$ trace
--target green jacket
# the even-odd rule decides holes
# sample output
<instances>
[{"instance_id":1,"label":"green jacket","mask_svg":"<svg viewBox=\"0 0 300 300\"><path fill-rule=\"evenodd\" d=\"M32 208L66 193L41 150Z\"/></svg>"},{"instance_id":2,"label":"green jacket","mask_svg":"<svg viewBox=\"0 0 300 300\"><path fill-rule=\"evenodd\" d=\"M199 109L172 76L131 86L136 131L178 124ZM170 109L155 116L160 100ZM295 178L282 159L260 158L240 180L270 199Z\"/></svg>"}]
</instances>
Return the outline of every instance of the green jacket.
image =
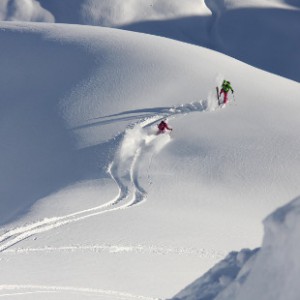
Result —
<instances>
[{"instance_id":1,"label":"green jacket","mask_svg":"<svg viewBox=\"0 0 300 300\"><path fill-rule=\"evenodd\" d=\"M231 90L233 94L234 91L229 82L225 80L224 79L222 86L222 88L226 93L230 91L228 90Z\"/></svg>"}]
</instances>

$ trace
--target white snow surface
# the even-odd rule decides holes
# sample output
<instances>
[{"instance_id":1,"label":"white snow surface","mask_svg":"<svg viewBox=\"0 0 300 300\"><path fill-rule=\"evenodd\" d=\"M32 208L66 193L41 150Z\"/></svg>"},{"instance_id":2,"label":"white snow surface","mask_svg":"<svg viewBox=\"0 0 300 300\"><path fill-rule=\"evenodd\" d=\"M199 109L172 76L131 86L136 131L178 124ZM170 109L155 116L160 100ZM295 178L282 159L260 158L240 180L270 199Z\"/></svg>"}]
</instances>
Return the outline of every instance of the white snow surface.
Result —
<instances>
[{"instance_id":1,"label":"white snow surface","mask_svg":"<svg viewBox=\"0 0 300 300\"><path fill-rule=\"evenodd\" d=\"M201 277L173 297L172 300L209 300L218 299L219 296L231 290L233 286L237 288L237 283L243 282L248 274L245 275L245 269L249 270L249 265L251 267L256 256L258 249L253 250L245 249L240 250L242 251L229 253L223 260L218 263ZM225 298L229 300L233 298Z\"/></svg>"},{"instance_id":2,"label":"white snow surface","mask_svg":"<svg viewBox=\"0 0 300 300\"><path fill-rule=\"evenodd\" d=\"M0 21L25 21L30 22L28 21L37 22L54 22L55 20L53 15L48 11L41 6L39 1L35 0L1 0L0 5Z\"/></svg>"},{"instance_id":3,"label":"white snow surface","mask_svg":"<svg viewBox=\"0 0 300 300\"><path fill-rule=\"evenodd\" d=\"M300 197L290 203L278 209L264 221L265 227L265 235L262 247L258 254L247 280L242 286L241 291L236 291L234 297L226 295L219 299L239 299L243 300L259 298L268 300L275 299L298 299L300 291L299 283L298 279L300 275L299 250L300 244L299 240L300 224Z\"/></svg>"},{"instance_id":4,"label":"white snow surface","mask_svg":"<svg viewBox=\"0 0 300 300\"><path fill-rule=\"evenodd\" d=\"M232 251L260 246L262 236L261 219L275 209L300 194L299 175L300 138L297 129L300 125L299 110L300 87L297 82L254 68L235 59L205 48L160 37L117 29L77 25L14 22L0 22L0 167L0 252L0 294L1 298L44 299L162 299L171 297L193 281ZM217 107L215 87L225 77L231 81L235 90L235 96L227 106ZM156 124L165 117L174 129L170 134L156 135ZM293 58L284 53L285 60L291 62ZM273 68L283 68L280 60ZM229 283L225 277L223 284Z\"/></svg>"},{"instance_id":5,"label":"white snow surface","mask_svg":"<svg viewBox=\"0 0 300 300\"><path fill-rule=\"evenodd\" d=\"M299 299L299 291L298 279L300 275L300 267L298 258L299 254L300 208L300 198L298 198L278 209L265 219L264 223L265 233L262 247L258 250L253 250L245 249L239 252L232 252L223 260L215 266L204 275L175 296L173 300L239 300L262 299L271 300L276 299L280 300L287 299Z\"/></svg>"},{"instance_id":6,"label":"white snow surface","mask_svg":"<svg viewBox=\"0 0 300 300\"><path fill-rule=\"evenodd\" d=\"M184 3L179 0L129 0L125 1L121 0L67 0L63 1L57 0L52 0L50 3L46 0L39 0L42 6L48 9L55 17L57 22L64 23L82 24L91 25L112 27L149 20L164 20L187 16L194 15L202 15L210 13L203 0L185 0Z\"/></svg>"},{"instance_id":7,"label":"white snow surface","mask_svg":"<svg viewBox=\"0 0 300 300\"><path fill-rule=\"evenodd\" d=\"M206 47L223 53L259 68L300 82L300 5L298 0L184 0L56 0L2 0L0 4L0 20L48 22L79 24L120 28L128 30L162 36Z\"/></svg>"}]
</instances>

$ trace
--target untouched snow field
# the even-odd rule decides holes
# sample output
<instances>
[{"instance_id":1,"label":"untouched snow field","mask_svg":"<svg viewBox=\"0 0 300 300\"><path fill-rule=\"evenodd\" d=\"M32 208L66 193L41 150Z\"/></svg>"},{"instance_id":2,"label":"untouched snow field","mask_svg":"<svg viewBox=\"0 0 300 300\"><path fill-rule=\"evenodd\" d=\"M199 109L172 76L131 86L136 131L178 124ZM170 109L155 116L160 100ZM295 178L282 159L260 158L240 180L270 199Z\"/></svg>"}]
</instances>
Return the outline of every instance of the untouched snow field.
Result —
<instances>
[{"instance_id":1,"label":"untouched snow field","mask_svg":"<svg viewBox=\"0 0 300 300\"><path fill-rule=\"evenodd\" d=\"M168 299L207 271L233 250L239 251L243 248L255 248L261 245L262 235L261 219L300 194L299 175L300 142L299 129L300 90L299 83L258 69L212 50L165 38L118 29L76 25L40 23L0 22L0 167L0 252L0 297L10 299L153 299ZM218 107L214 88L224 78L231 80L235 93L227 107ZM227 256L227 262L240 265L235 271L236 277L255 251L245 250ZM167 117L173 130L170 134L156 135L156 124ZM277 242L267 233L262 250L257 253L257 261L267 255L264 247ZM281 61L297 66L288 52L284 52L284 59L271 66L277 69L285 67ZM39 11L47 10L56 18L54 12L34 1L28 1ZM230 288L228 278L224 277L219 292L226 286ZM250 275L246 288L250 289L256 284ZM267 228L277 226L270 217L266 223ZM275 252L269 259L268 266L279 257ZM274 5L286 7L287 3L274 2ZM291 15L299 10L294 4ZM253 265L253 274L261 272ZM295 69L287 68L292 75Z\"/></svg>"}]
</instances>

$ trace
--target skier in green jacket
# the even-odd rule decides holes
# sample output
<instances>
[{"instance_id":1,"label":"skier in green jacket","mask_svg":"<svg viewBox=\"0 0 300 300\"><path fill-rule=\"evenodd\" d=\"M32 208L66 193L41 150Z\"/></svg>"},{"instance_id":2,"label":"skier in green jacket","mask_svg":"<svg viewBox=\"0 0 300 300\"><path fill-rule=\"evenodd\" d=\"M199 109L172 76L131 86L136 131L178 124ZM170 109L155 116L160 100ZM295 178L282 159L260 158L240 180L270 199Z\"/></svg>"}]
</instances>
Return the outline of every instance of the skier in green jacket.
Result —
<instances>
[{"instance_id":1,"label":"skier in green jacket","mask_svg":"<svg viewBox=\"0 0 300 300\"><path fill-rule=\"evenodd\" d=\"M223 92L224 96L224 100L223 102L225 105L228 101L228 92L231 90L232 93L234 93L234 91L232 87L231 86L230 82L226 80L224 80L222 84L221 92L220 93L220 98Z\"/></svg>"}]
</instances>

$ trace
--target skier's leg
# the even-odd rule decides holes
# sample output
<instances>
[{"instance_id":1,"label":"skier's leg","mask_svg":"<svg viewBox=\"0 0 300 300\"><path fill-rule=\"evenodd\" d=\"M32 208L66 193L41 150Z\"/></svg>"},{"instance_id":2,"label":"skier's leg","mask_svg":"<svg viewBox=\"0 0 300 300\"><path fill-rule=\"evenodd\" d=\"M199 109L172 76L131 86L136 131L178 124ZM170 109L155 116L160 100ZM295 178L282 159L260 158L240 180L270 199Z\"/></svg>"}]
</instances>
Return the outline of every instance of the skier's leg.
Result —
<instances>
[{"instance_id":1,"label":"skier's leg","mask_svg":"<svg viewBox=\"0 0 300 300\"><path fill-rule=\"evenodd\" d=\"M228 100L228 92L225 92L224 90L224 104L226 104Z\"/></svg>"}]
</instances>

